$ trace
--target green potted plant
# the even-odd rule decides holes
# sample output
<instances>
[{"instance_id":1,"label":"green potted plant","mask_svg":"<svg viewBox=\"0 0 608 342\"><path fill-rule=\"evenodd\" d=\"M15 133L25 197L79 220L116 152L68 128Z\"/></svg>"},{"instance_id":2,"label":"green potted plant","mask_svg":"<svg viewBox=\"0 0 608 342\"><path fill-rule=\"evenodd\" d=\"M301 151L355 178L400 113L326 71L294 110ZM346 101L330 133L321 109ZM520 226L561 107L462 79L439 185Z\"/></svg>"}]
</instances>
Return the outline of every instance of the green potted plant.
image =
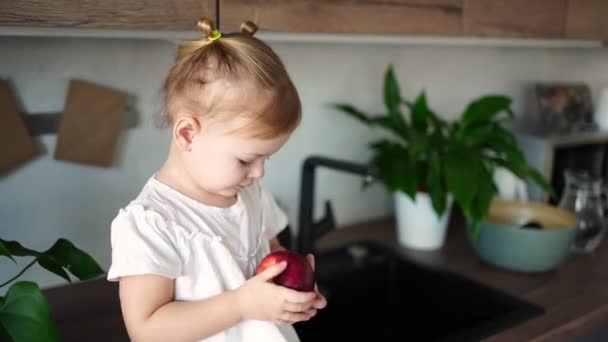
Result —
<instances>
[{"instance_id":1,"label":"green potted plant","mask_svg":"<svg viewBox=\"0 0 608 342\"><path fill-rule=\"evenodd\" d=\"M498 190L493 177L495 169L504 168L523 180L530 179L547 191L551 191L550 186L539 172L528 165L512 133L505 128L505 123L514 119L510 98L500 95L483 96L470 102L456 121L448 122L439 117L429 106L424 90L413 102L403 98L392 65L388 66L384 79L384 101L386 113L371 115L360 110L351 104L338 103L331 106L370 127L379 127L390 134L372 143L373 156L370 162L377 169L378 178L395 197L399 240L404 245L419 249L436 249L443 245L447 221L453 201L459 206L470 223L470 236L474 241L479 238L479 222L486 217L491 202ZM407 116L403 116L403 108L409 112Z\"/></svg>"},{"instance_id":2,"label":"green potted plant","mask_svg":"<svg viewBox=\"0 0 608 342\"><path fill-rule=\"evenodd\" d=\"M26 248L16 241L8 241L0 239L0 254L16 263L15 257L29 257L33 259L14 276L0 284L0 288L11 285L0 300L0 341L28 342L33 341L58 341L59 339L52 320L50 307L44 295L36 282L24 281L13 282L31 267L37 264L49 271L71 282L68 272L80 280L92 279L104 273L100 267L93 258L83 251L79 249L66 239L58 239L47 251L41 252Z\"/></svg>"}]
</instances>

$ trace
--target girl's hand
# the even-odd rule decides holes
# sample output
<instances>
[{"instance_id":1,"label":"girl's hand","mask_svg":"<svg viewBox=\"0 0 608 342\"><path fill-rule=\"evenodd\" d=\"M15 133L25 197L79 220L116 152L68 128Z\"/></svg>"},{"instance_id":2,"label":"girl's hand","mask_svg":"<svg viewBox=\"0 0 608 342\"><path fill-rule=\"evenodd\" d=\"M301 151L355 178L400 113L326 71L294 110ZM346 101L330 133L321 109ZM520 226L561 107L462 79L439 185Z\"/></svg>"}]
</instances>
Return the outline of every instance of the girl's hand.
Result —
<instances>
[{"instance_id":1,"label":"girl's hand","mask_svg":"<svg viewBox=\"0 0 608 342\"><path fill-rule=\"evenodd\" d=\"M317 284L315 282L314 292L316 293L316 297L313 301L313 306L309 311L309 313L313 315L312 316L316 315L316 310L325 308L327 306L327 302L326 299L318 290ZM313 254L307 254L306 257L311 266L314 272L315 266L315 259Z\"/></svg>"},{"instance_id":2,"label":"girl's hand","mask_svg":"<svg viewBox=\"0 0 608 342\"><path fill-rule=\"evenodd\" d=\"M313 308L317 294L314 292L300 292L271 283L271 279L281 273L286 267L288 263L283 262L270 266L261 273L253 277L244 283L241 287L236 290L239 308L242 319L264 320L282 324L291 324L309 319L316 313L316 309Z\"/></svg>"}]
</instances>

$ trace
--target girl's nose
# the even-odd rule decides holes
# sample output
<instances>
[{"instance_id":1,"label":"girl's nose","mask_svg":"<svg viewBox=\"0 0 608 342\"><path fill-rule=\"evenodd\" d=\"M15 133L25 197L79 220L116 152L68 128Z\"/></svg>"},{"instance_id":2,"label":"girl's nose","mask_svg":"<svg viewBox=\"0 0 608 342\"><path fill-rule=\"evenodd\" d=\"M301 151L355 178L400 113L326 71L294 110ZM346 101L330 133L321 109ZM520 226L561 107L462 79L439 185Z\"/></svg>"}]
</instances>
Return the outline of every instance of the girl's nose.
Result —
<instances>
[{"instance_id":1,"label":"girl's nose","mask_svg":"<svg viewBox=\"0 0 608 342\"><path fill-rule=\"evenodd\" d=\"M249 177L257 179L257 178L261 178L264 176L265 172L265 161L262 159L254 164L252 168L250 170Z\"/></svg>"}]
</instances>

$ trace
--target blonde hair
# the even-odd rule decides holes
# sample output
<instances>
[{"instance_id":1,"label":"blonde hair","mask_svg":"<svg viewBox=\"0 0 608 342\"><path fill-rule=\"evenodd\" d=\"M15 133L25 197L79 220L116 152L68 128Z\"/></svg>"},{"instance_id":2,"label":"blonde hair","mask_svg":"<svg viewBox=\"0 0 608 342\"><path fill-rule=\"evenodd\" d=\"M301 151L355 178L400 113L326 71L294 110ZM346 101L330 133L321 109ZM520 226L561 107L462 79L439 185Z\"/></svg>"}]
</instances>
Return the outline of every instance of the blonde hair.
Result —
<instances>
[{"instance_id":1,"label":"blonde hair","mask_svg":"<svg viewBox=\"0 0 608 342\"><path fill-rule=\"evenodd\" d=\"M204 18L198 21L197 26L203 32L204 38L197 40L180 42L176 62L169 72L164 83L164 119L170 125L178 112L183 111L205 118L221 120L246 119L247 124L236 130L251 137L262 138L272 138L292 132L298 125L301 119L301 104L299 96L281 60L269 46L252 35L258 30L256 25L248 21L241 25L241 32L220 35L212 20ZM238 117L224 115L221 111L213 111L219 100L210 98L208 85L214 81L221 79L235 82L246 81L258 90L270 95L270 100L262 109L255 113L245 111L239 112Z\"/></svg>"}]
</instances>

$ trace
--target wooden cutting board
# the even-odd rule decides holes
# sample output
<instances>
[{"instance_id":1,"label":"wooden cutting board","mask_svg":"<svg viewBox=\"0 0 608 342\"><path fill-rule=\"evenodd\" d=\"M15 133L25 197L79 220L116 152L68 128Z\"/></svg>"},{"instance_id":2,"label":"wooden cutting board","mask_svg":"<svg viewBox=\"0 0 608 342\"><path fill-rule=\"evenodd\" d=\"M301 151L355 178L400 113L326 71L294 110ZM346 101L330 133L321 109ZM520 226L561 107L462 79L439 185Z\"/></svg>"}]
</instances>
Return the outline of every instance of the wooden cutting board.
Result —
<instances>
[{"instance_id":1,"label":"wooden cutting board","mask_svg":"<svg viewBox=\"0 0 608 342\"><path fill-rule=\"evenodd\" d=\"M34 141L31 137L18 110L16 101L7 82L0 79L0 175L15 168L20 165L33 158L38 154L38 149Z\"/></svg>"},{"instance_id":2,"label":"wooden cutting board","mask_svg":"<svg viewBox=\"0 0 608 342\"><path fill-rule=\"evenodd\" d=\"M123 125L123 118L127 107L128 95L122 92L81 80L71 80L64 109L59 126L58 137L55 153L55 159L106 167L111 166L117 141Z\"/></svg>"}]
</instances>

